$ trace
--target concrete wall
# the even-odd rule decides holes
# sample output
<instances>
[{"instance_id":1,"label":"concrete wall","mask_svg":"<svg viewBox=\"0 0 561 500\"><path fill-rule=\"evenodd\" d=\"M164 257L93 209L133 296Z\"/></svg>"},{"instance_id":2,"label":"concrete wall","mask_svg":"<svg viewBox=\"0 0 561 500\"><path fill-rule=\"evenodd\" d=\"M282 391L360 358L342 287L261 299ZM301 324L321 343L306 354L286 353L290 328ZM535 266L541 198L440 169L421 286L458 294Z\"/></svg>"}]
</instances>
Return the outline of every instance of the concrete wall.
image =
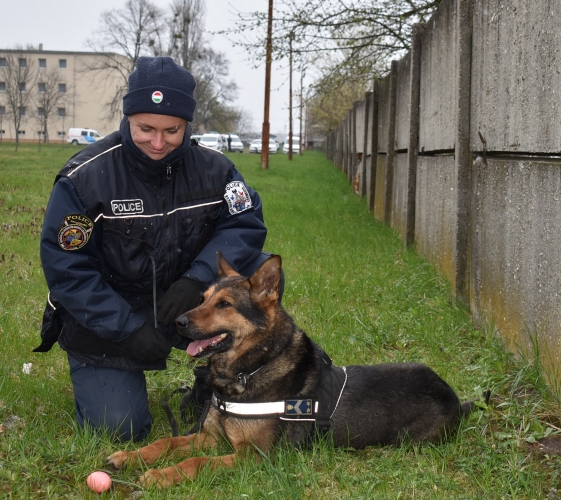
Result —
<instances>
[{"instance_id":1,"label":"concrete wall","mask_svg":"<svg viewBox=\"0 0 561 500\"><path fill-rule=\"evenodd\" d=\"M394 179L392 191L391 212L390 225L398 231L404 241L406 236L407 186L407 154L399 153L395 155L394 170Z\"/></svg>"},{"instance_id":2,"label":"concrete wall","mask_svg":"<svg viewBox=\"0 0 561 500\"><path fill-rule=\"evenodd\" d=\"M558 26L561 15L561 2L521 0L506 2L499 0L476 0L474 6L474 30L472 48L473 55L472 70L471 143L472 150L482 150L482 145L478 132L482 134L487 143L487 149L495 151L550 153L561 153L561 31Z\"/></svg>"},{"instance_id":3,"label":"concrete wall","mask_svg":"<svg viewBox=\"0 0 561 500\"><path fill-rule=\"evenodd\" d=\"M355 111L356 134L354 138L355 142L355 146L357 153L363 153L364 139L364 134L366 114L365 111L366 105L366 101L361 101L356 104Z\"/></svg>"},{"instance_id":4,"label":"concrete wall","mask_svg":"<svg viewBox=\"0 0 561 500\"><path fill-rule=\"evenodd\" d=\"M389 75L378 82L379 91L378 104L379 108L378 133L378 153L387 153L388 141L389 119Z\"/></svg>"},{"instance_id":5,"label":"concrete wall","mask_svg":"<svg viewBox=\"0 0 561 500\"><path fill-rule=\"evenodd\" d=\"M392 226L402 237L447 277L457 298L470 306L475 318L495 326L509 347L531 356L536 342L547 374L556 388L561 381L557 367L561 359L561 129L561 31L557 28L561 13L561 2L526 0L443 0L429 22L414 28L411 51L401 60L393 62L390 73L376 82L372 91L352 119L363 120L363 130L372 132L373 162L362 167L368 206L376 218ZM357 136L357 145L366 143Z\"/></svg>"},{"instance_id":6,"label":"concrete wall","mask_svg":"<svg viewBox=\"0 0 561 500\"><path fill-rule=\"evenodd\" d=\"M421 35L422 49L421 54L420 103L420 112L419 149L424 152L453 150L455 143L456 104L457 82L455 77L456 57L456 2L445 0L424 28Z\"/></svg>"},{"instance_id":7,"label":"concrete wall","mask_svg":"<svg viewBox=\"0 0 561 500\"><path fill-rule=\"evenodd\" d=\"M554 365L561 359L561 251L561 210L559 200L561 189L561 160L541 159L526 160L511 158L493 158L484 163L481 157L474 162L473 186L472 262L471 306L488 320L494 321L512 347L519 345L530 351L531 344L528 332L536 335L546 363Z\"/></svg>"},{"instance_id":8,"label":"concrete wall","mask_svg":"<svg viewBox=\"0 0 561 500\"><path fill-rule=\"evenodd\" d=\"M454 156L424 156L418 158L416 192L417 207L415 221L415 244L417 251L440 270L455 287L454 247L453 243L454 227L454 220L452 216L454 212Z\"/></svg>"},{"instance_id":9,"label":"concrete wall","mask_svg":"<svg viewBox=\"0 0 561 500\"><path fill-rule=\"evenodd\" d=\"M411 81L410 76L411 69L410 64L410 52L404 58L398 61L397 68L396 103L396 118L395 149L398 151L406 151L408 147L410 127L410 102L409 98Z\"/></svg>"}]
</instances>

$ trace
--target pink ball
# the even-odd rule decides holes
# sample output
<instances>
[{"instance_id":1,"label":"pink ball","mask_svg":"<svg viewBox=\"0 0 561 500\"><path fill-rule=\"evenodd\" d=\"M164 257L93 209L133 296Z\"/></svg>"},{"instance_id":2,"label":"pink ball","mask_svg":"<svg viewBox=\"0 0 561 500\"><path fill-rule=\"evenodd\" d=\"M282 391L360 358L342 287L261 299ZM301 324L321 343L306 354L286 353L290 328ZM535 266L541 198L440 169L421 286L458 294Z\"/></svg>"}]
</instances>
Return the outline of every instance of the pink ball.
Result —
<instances>
[{"instance_id":1,"label":"pink ball","mask_svg":"<svg viewBox=\"0 0 561 500\"><path fill-rule=\"evenodd\" d=\"M102 471L97 471L90 474L87 478L87 486L93 491L97 493L101 493L107 491L111 487L112 483L110 476L106 473Z\"/></svg>"}]
</instances>

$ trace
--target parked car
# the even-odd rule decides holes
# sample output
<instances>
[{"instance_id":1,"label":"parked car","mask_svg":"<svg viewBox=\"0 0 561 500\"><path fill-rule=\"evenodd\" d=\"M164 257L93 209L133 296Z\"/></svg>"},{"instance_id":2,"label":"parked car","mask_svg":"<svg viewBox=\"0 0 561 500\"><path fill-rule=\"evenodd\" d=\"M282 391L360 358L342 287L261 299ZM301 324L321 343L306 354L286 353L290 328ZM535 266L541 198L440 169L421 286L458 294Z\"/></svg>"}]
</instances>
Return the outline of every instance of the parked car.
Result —
<instances>
[{"instance_id":1,"label":"parked car","mask_svg":"<svg viewBox=\"0 0 561 500\"><path fill-rule=\"evenodd\" d=\"M227 141L229 136L231 140L230 144L230 148L232 152L238 152L243 153L244 149L244 146L238 135L233 134L229 134L227 135L226 136L226 149L228 149L228 145Z\"/></svg>"},{"instance_id":2,"label":"parked car","mask_svg":"<svg viewBox=\"0 0 561 500\"><path fill-rule=\"evenodd\" d=\"M70 128L67 135L67 142L74 145L83 144L90 144L96 142L104 137L95 130L87 128Z\"/></svg>"},{"instance_id":3,"label":"parked car","mask_svg":"<svg viewBox=\"0 0 561 500\"><path fill-rule=\"evenodd\" d=\"M261 153L261 139L254 139L250 144L249 148L249 152L252 153Z\"/></svg>"},{"instance_id":4,"label":"parked car","mask_svg":"<svg viewBox=\"0 0 561 500\"><path fill-rule=\"evenodd\" d=\"M299 154L300 144L300 138L297 136L293 136L292 139L292 153L295 154ZM283 153L288 155L289 149L289 141L288 137L287 137L284 143L283 149Z\"/></svg>"},{"instance_id":5,"label":"parked car","mask_svg":"<svg viewBox=\"0 0 561 500\"><path fill-rule=\"evenodd\" d=\"M203 134L198 142L202 145L206 147L220 151L222 151L224 148L223 140L221 134L215 133L206 133L208 134Z\"/></svg>"},{"instance_id":6,"label":"parked car","mask_svg":"<svg viewBox=\"0 0 561 500\"><path fill-rule=\"evenodd\" d=\"M262 149L262 143L261 139L254 139L250 145L249 152L252 153L261 153ZM275 140L270 138L269 143L269 153L277 153L278 151L278 146Z\"/></svg>"}]
</instances>

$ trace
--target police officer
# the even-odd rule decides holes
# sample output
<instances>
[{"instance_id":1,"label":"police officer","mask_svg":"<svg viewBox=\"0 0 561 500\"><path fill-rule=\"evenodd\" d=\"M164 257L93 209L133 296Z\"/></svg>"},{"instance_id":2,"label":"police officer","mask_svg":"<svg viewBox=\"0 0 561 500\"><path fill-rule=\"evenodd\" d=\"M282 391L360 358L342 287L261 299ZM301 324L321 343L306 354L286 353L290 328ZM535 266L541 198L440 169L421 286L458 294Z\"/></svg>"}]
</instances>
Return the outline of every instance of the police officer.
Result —
<instances>
[{"instance_id":1,"label":"police officer","mask_svg":"<svg viewBox=\"0 0 561 500\"><path fill-rule=\"evenodd\" d=\"M129 90L123 99L124 117L118 130L74 155L57 175L46 212L42 231L40 253L49 293L41 334L42 342L36 351L47 351L57 342L67 352L74 392L77 421L97 429L105 428L121 439L141 440L150 432L152 419L149 411L144 370L163 370L172 347L184 350L190 341L178 335L174 321L180 314L198 305L202 291L214 281L217 272L216 255L218 249L240 273L250 275L267 257L262 251L266 236L260 196L244 180L231 161L221 153L190 141L190 125L196 104L193 94L196 84L192 75L168 57L141 57L129 78Z\"/></svg>"}]
</instances>

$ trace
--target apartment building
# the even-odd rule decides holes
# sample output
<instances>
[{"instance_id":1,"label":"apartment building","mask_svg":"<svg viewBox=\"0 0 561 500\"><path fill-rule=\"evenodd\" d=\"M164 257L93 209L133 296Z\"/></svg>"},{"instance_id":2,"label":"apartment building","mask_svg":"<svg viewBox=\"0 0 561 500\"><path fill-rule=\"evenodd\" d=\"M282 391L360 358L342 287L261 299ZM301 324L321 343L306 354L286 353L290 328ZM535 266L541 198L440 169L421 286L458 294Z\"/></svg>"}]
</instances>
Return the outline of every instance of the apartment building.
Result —
<instances>
[{"instance_id":1,"label":"apartment building","mask_svg":"<svg viewBox=\"0 0 561 500\"><path fill-rule=\"evenodd\" d=\"M120 103L112 117L110 103L116 94L126 87L125 72L120 72L117 67L127 68L128 62L124 57L114 54L101 54L86 52L44 51L41 47L37 50L0 50L0 128L1 140L14 141L17 133L21 142L40 141L47 137L50 142L65 142L68 129L72 127L92 128L105 135L117 129L121 118ZM109 61L115 62L110 66Z\"/></svg>"}]
</instances>

